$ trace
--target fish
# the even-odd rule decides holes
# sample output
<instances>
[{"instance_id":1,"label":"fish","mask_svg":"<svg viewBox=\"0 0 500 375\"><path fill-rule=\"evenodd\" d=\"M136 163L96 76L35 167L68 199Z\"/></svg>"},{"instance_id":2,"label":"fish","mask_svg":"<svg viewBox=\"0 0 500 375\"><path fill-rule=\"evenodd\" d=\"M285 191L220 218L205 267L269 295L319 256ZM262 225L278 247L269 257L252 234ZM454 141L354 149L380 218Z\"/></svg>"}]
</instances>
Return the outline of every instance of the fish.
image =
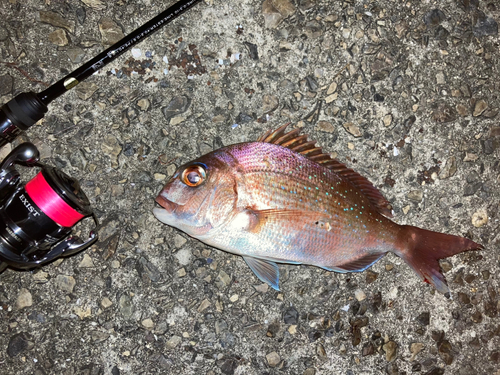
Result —
<instances>
[{"instance_id":1,"label":"fish","mask_svg":"<svg viewBox=\"0 0 500 375\"><path fill-rule=\"evenodd\" d=\"M288 123L275 130L270 130L253 142L238 143L218 149L180 166L156 197L157 207L153 208L153 214L161 222L178 229L210 246L241 256L258 278L279 291L279 264L311 265L330 271L343 273L364 271L390 252L402 258L424 282L428 283L449 298L450 292L438 261L468 250L482 250L483 246L467 238L431 231L408 225L400 225L391 220L393 215L392 206L369 180L326 153L297 128L287 132Z\"/></svg>"}]
</instances>

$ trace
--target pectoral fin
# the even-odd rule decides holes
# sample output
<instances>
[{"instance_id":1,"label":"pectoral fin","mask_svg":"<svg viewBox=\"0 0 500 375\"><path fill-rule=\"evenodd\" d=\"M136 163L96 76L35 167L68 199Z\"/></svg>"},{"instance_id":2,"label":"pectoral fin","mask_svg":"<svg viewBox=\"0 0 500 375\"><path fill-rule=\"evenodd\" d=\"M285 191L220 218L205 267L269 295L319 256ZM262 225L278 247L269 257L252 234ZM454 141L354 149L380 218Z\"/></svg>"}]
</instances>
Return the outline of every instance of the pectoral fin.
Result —
<instances>
[{"instance_id":1,"label":"pectoral fin","mask_svg":"<svg viewBox=\"0 0 500 375\"><path fill-rule=\"evenodd\" d=\"M275 290L279 291L279 269L276 263L269 261L246 256L248 257L243 257L243 258L251 269L260 280L270 285Z\"/></svg>"}]
</instances>

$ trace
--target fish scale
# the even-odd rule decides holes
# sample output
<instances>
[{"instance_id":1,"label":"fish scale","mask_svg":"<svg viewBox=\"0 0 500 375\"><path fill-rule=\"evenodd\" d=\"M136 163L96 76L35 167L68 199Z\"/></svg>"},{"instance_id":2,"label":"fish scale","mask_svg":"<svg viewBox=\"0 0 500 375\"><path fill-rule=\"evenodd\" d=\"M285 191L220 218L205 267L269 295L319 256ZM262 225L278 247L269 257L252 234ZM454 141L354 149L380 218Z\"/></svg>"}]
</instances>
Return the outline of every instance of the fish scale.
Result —
<instances>
[{"instance_id":1,"label":"fish scale","mask_svg":"<svg viewBox=\"0 0 500 375\"><path fill-rule=\"evenodd\" d=\"M181 166L159 194L156 200L163 208L156 208L152 211L160 221L177 228L207 244L241 256L259 278L278 290L279 269L276 263L307 264L338 272L358 272L366 269L388 252L392 252L405 260L423 280L433 285L443 294L449 292L437 260L468 250L480 250L482 246L466 238L434 232L407 225L398 225L389 219L392 215L390 204L368 180L323 152L297 130L286 133L286 125L261 137L255 142L247 142L221 148Z\"/></svg>"}]
</instances>

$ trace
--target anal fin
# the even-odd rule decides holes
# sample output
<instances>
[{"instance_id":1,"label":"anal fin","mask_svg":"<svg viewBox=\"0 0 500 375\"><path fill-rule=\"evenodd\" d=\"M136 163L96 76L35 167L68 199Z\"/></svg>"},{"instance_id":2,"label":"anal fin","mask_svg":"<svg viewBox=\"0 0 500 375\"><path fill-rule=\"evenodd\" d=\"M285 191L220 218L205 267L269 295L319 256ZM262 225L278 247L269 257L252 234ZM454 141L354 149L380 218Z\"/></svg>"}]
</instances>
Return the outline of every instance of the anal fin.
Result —
<instances>
[{"instance_id":1,"label":"anal fin","mask_svg":"<svg viewBox=\"0 0 500 375\"><path fill-rule=\"evenodd\" d=\"M279 291L279 269L276 263L270 261L246 256L242 257L250 268L260 280L270 285L275 290Z\"/></svg>"},{"instance_id":2,"label":"anal fin","mask_svg":"<svg viewBox=\"0 0 500 375\"><path fill-rule=\"evenodd\" d=\"M343 273L348 272L360 272L364 271L370 267L385 255L385 253L372 253L347 263L330 267L327 267L333 271Z\"/></svg>"}]
</instances>

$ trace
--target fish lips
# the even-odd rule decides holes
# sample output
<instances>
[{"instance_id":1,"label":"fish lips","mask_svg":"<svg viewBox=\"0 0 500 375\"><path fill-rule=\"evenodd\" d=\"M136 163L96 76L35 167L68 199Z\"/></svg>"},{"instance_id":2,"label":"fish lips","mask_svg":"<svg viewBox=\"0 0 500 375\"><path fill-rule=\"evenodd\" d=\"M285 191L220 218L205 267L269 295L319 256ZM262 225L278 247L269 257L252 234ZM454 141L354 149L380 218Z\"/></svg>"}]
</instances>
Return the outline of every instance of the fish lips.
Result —
<instances>
[{"instance_id":1,"label":"fish lips","mask_svg":"<svg viewBox=\"0 0 500 375\"><path fill-rule=\"evenodd\" d=\"M153 208L153 213L156 218L163 223L168 225L172 225L172 224L175 219L174 213L177 206L176 204L166 199L159 195L155 201L163 208L157 207Z\"/></svg>"},{"instance_id":2,"label":"fish lips","mask_svg":"<svg viewBox=\"0 0 500 375\"><path fill-rule=\"evenodd\" d=\"M155 201L166 210L173 213L175 210L177 206L175 203L165 198L160 194L160 196L159 194L155 200Z\"/></svg>"}]
</instances>

